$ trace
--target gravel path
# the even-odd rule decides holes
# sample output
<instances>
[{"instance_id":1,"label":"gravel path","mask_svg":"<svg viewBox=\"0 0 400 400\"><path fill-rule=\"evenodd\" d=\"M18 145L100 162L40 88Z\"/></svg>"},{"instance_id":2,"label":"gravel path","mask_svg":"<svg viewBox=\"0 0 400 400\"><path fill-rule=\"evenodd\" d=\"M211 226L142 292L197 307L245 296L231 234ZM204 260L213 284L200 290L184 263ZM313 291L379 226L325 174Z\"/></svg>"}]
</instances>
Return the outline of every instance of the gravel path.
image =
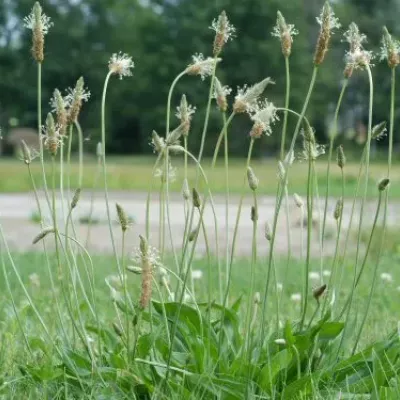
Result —
<instances>
[{"instance_id":1,"label":"gravel path","mask_svg":"<svg viewBox=\"0 0 400 400\"><path fill-rule=\"evenodd\" d=\"M30 217L37 211L33 193L0 194L0 221L10 248L23 251L30 250L41 250L42 246L32 245L32 240L40 230L39 225L32 222ZM113 217L116 221L115 202L121 204L128 214L134 218L134 223L128 233L127 240L128 249L138 245L138 234L145 234L145 211L146 193L110 192L110 204ZM94 216L99 222L92 226L89 250L96 252L110 253L112 250L109 235L104 197L101 193L96 193L94 200ZM247 256L251 253L252 223L250 216L252 197L245 198L239 223L239 233L237 237L236 254L240 256ZM171 193L169 207L173 244L176 249L180 248L185 224L184 210L180 195ZM271 197L259 196L259 217L257 235L260 255L267 254L268 244L264 235L265 221L272 223L275 199ZM301 244L300 211L290 198L289 208L292 245L292 251L295 256L300 256ZM82 243L86 241L88 226L79 222L80 217L88 217L90 208L90 194L83 194L74 213L74 218L77 236ZM221 253L225 251L225 201L223 196L215 196L214 207L218 223L218 240ZM158 246L159 232L159 202L156 195L151 200L150 222L151 226L151 244ZM331 254L334 250L336 228L332 215L336 200L330 199L325 252ZM282 254L287 252L288 241L284 209L282 209L277 231L276 252ZM215 233L214 218L211 206L208 203L204 216L204 223L207 229L209 242L215 252ZM231 196L228 210L230 244L236 219L239 196ZM392 203L389 208L388 223L392 226L399 226L400 204ZM312 248L314 256L319 256L318 235L318 212L316 211L313 231ZM366 203L365 224L371 225L375 212L376 201ZM344 208L344 227L348 224L351 206L349 199ZM205 242L202 234L198 243L198 256L205 254ZM112 226L118 239L121 234L116 223ZM46 209L45 197L40 193L40 200L43 208ZM166 247L171 248L170 235L166 234ZM45 221L50 226L51 220L47 211ZM61 205L57 214L62 215ZM304 230L304 241L306 235Z\"/></svg>"}]
</instances>

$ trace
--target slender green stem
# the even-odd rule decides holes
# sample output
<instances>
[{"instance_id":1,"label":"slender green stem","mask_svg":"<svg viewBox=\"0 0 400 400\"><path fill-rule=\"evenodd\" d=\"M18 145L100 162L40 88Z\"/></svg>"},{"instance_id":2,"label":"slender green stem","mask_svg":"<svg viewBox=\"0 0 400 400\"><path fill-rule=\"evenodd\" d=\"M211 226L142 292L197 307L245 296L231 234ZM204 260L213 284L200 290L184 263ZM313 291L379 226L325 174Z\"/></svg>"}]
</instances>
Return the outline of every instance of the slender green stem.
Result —
<instances>
[{"instance_id":1,"label":"slender green stem","mask_svg":"<svg viewBox=\"0 0 400 400\"><path fill-rule=\"evenodd\" d=\"M268 295L268 291L270 280L273 256L277 226L277 225L284 189L287 183L289 169L289 165L285 169L285 173L282 180L278 188L277 197L277 201L275 209L273 225L272 229L268 261L267 276L262 305L261 326L261 332L260 339L262 342L265 338L264 334L265 324L265 314ZM318 66L314 66L312 75L307 95L305 100L295 128L290 147L289 152L290 153L294 151L294 146L299 133L301 124L305 116L314 86L316 81L318 70Z\"/></svg>"},{"instance_id":2,"label":"slender green stem","mask_svg":"<svg viewBox=\"0 0 400 400\"><path fill-rule=\"evenodd\" d=\"M122 279L122 273L120 265L113 232L112 227L112 223L110 211L108 191L107 175L106 160L106 144L105 121L105 105L107 89L109 80L112 74L111 70L107 75L104 84L101 107L101 130L102 152L102 161L104 180L104 186L106 207L108 222L110 237L119 275Z\"/></svg>"},{"instance_id":3,"label":"slender green stem","mask_svg":"<svg viewBox=\"0 0 400 400\"><path fill-rule=\"evenodd\" d=\"M76 119L75 124L78 134L78 143L79 149L78 154L79 152L79 161L78 180L78 187L82 189L83 175L83 134L82 129L80 124Z\"/></svg>"},{"instance_id":4,"label":"slender green stem","mask_svg":"<svg viewBox=\"0 0 400 400\"><path fill-rule=\"evenodd\" d=\"M283 161L285 156L285 147L286 135L287 127L288 113L287 109L289 109L290 93L290 78L289 57L285 55L285 61L286 83L285 105L286 112L285 110L284 114L281 141L281 146L280 157L281 161Z\"/></svg>"},{"instance_id":5,"label":"slender green stem","mask_svg":"<svg viewBox=\"0 0 400 400\"><path fill-rule=\"evenodd\" d=\"M95 192L101 172L102 165L101 157L98 157L98 159L96 171L90 196L90 206L88 220L88 226L85 244L86 249L90 244L90 236L93 219L94 201L95 196Z\"/></svg>"},{"instance_id":6,"label":"slender green stem","mask_svg":"<svg viewBox=\"0 0 400 400\"><path fill-rule=\"evenodd\" d=\"M348 79L345 79L343 82L340 94L337 103L334 115L332 130L330 133L330 139L328 156L328 160L326 176L326 188L324 209L322 229L322 240L324 244L324 241L326 224L326 220L328 204L329 195L330 187L330 172L334 143L337 134L338 116L344 94L346 90L348 82Z\"/></svg>"},{"instance_id":7,"label":"slender green stem","mask_svg":"<svg viewBox=\"0 0 400 400\"><path fill-rule=\"evenodd\" d=\"M129 307L128 296L127 277L127 273L125 265L125 251L126 233L124 230L122 233L121 260L121 266L123 273L123 286L125 301L126 306ZM125 312L125 318L126 316L125 323L126 338L127 348L127 354L128 364L130 365L131 358L130 337L130 316L128 312Z\"/></svg>"},{"instance_id":8,"label":"slender green stem","mask_svg":"<svg viewBox=\"0 0 400 400\"><path fill-rule=\"evenodd\" d=\"M217 160L220 147L223 139L232 120L236 114L232 112L226 121L226 116L225 116L223 128L221 130L218 137L213 156L212 161L212 165L211 163L212 168L214 168Z\"/></svg>"}]
</instances>

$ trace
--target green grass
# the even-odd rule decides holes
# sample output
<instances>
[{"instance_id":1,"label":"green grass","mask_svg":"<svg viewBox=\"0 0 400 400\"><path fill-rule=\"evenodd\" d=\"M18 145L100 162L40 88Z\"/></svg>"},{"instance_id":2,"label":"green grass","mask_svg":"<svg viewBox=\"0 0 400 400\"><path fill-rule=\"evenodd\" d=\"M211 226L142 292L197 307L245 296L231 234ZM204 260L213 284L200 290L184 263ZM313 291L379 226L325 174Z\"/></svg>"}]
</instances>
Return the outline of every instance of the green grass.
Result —
<instances>
[{"instance_id":1,"label":"green grass","mask_svg":"<svg viewBox=\"0 0 400 400\"><path fill-rule=\"evenodd\" d=\"M109 190L117 190L148 191L155 157L109 157L107 162L108 180ZM31 190L31 182L25 165L20 161L9 159L0 160L0 192L22 192ZM277 182L277 165L274 159L252 161L253 168L260 181L259 190L260 194L276 195ZM212 160L204 160L202 164L207 176L213 194L225 192L225 178L222 160L212 172L210 166ZM289 183L291 192L305 195L307 184L307 163L296 163L296 167L290 170ZM230 175L230 193L240 193L242 188L245 160L241 159L232 159L230 163L229 171ZM345 191L345 197L352 197L357 182L358 170L358 163L347 162L345 169L346 184ZM383 162L370 165L370 177L369 196L376 196L376 187L374 183L386 175L387 165ZM85 157L83 188L91 188L97 171L97 165L94 158ZM331 195L336 197L341 195L341 180L339 168L334 164L331 170ZM400 165L395 165L392 171L391 198L400 198L400 169ZM326 187L325 181L326 171L326 164L323 159L318 161L317 167L320 195L324 195ZM177 179L170 186L171 191L179 192L182 186L183 174L183 164L174 160L174 165L177 169ZM31 166L37 186L41 187L41 175L39 162L35 161ZM78 165L75 160L71 166L71 188L77 187ZM194 164L190 164L189 173L189 182L195 182L196 168ZM155 180L155 188L158 182ZM14 179L9 179L10 175Z\"/></svg>"}]
</instances>

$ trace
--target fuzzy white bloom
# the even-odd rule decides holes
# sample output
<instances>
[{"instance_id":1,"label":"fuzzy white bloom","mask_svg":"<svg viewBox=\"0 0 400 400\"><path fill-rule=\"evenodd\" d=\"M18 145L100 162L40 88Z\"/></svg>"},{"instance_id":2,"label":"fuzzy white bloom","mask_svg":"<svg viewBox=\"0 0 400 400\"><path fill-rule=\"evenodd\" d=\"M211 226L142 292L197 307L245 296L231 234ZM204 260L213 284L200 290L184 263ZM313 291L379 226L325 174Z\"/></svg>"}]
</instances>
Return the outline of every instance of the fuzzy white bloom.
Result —
<instances>
[{"instance_id":1,"label":"fuzzy white bloom","mask_svg":"<svg viewBox=\"0 0 400 400\"><path fill-rule=\"evenodd\" d=\"M298 33L297 29L291 24L287 24L282 14L278 10L277 16L277 20L272 32L271 31L272 36L278 37L281 42L282 52L285 57L289 56L291 52L291 48L293 41L293 36L297 35Z\"/></svg>"},{"instance_id":2,"label":"fuzzy white bloom","mask_svg":"<svg viewBox=\"0 0 400 400\"><path fill-rule=\"evenodd\" d=\"M344 34L345 41L349 42L350 48L346 53L345 57L346 67L354 69L362 69L369 65L373 57L373 53L369 51L364 50L363 43L367 41L367 37L363 34L359 32L359 28L355 23L351 23L348 30Z\"/></svg>"},{"instance_id":3,"label":"fuzzy white bloom","mask_svg":"<svg viewBox=\"0 0 400 400\"><path fill-rule=\"evenodd\" d=\"M309 273L309 279L314 280L315 280L319 281L321 278L320 274L318 272L312 271L310 272Z\"/></svg>"},{"instance_id":4,"label":"fuzzy white bloom","mask_svg":"<svg viewBox=\"0 0 400 400\"><path fill-rule=\"evenodd\" d=\"M331 275L331 271L327 270L323 270L323 273L322 273L324 277L330 277Z\"/></svg>"},{"instance_id":5,"label":"fuzzy white bloom","mask_svg":"<svg viewBox=\"0 0 400 400\"><path fill-rule=\"evenodd\" d=\"M251 115L251 119L254 123L253 127L251 131L250 136L255 137L260 137L263 132L268 136L270 136L272 132L271 125L278 120L277 112L276 108L273 103L266 100L263 101L258 103L258 109Z\"/></svg>"},{"instance_id":6,"label":"fuzzy white bloom","mask_svg":"<svg viewBox=\"0 0 400 400\"><path fill-rule=\"evenodd\" d=\"M245 85L241 88L237 88L237 95L235 96L234 111L238 113L244 112L255 113L260 110L260 106L258 101L265 89L268 84L273 84L274 82L269 78L267 78L254 85L249 87Z\"/></svg>"},{"instance_id":7,"label":"fuzzy white bloom","mask_svg":"<svg viewBox=\"0 0 400 400\"><path fill-rule=\"evenodd\" d=\"M384 27L383 30L382 45L380 51L380 61L387 59L389 67L395 67L399 64L400 60L400 42L392 37L388 31L386 27Z\"/></svg>"},{"instance_id":8,"label":"fuzzy white bloom","mask_svg":"<svg viewBox=\"0 0 400 400\"><path fill-rule=\"evenodd\" d=\"M223 42L226 43L230 40L232 40L235 36L236 29L235 28L229 21L225 13L223 12L218 18L213 20L211 25L209 28L215 31L217 35L220 35Z\"/></svg>"},{"instance_id":9,"label":"fuzzy white bloom","mask_svg":"<svg viewBox=\"0 0 400 400\"><path fill-rule=\"evenodd\" d=\"M325 146L317 143L316 142L313 134L312 133L312 138L310 139L309 135L310 134L305 131L303 129L301 133L303 137L303 149L300 154L299 157L300 160L307 161L310 159L314 161L320 156L324 154L325 154Z\"/></svg>"},{"instance_id":10,"label":"fuzzy white bloom","mask_svg":"<svg viewBox=\"0 0 400 400\"><path fill-rule=\"evenodd\" d=\"M40 14L40 18L38 22L35 16L34 7L31 12L27 17L24 17L24 27L25 27L33 31L39 28L43 34L44 35L46 35L51 27L54 25L50 18L43 13Z\"/></svg>"},{"instance_id":11,"label":"fuzzy white bloom","mask_svg":"<svg viewBox=\"0 0 400 400\"><path fill-rule=\"evenodd\" d=\"M186 73L190 75L200 75L202 80L209 76L213 75L214 70L217 63L221 61L221 58L216 58L216 59L209 57L205 59L202 53L197 53L192 56L192 63L188 65L186 69Z\"/></svg>"},{"instance_id":12,"label":"fuzzy white bloom","mask_svg":"<svg viewBox=\"0 0 400 400\"><path fill-rule=\"evenodd\" d=\"M286 340L283 338L279 338L275 340L274 339L274 343L280 345L286 345Z\"/></svg>"},{"instance_id":13,"label":"fuzzy white bloom","mask_svg":"<svg viewBox=\"0 0 400 400\"><path fill-rule=\"evenodd\" d=\"M186 106L183 106L182 104L179 106L177 106L175 116L180 120L188 120L190 121L192 117L191 117L196 111L196 107L189 104L186 104Z\"/></svg>"},{"instance_id":14,"label":"fuzzy white bloom","mask_svg":"<svg viewBox=\"0 0 400 400\"><path fill-rule=\"evenodd\" d=\"M196 280L197 279L201 279L203 276L203 272L200 270L192 270L191 275L192 279Z\"/></svg>"},{"instance_id":15,"label":"fuzzy white bloom","mask_svg":"<svg viewBox=\"0 0 400 400\"><path fill-rule=\"evenodd\" d=\"M164 182L166 182L167 174L168 176L168 181L170 182L174 182L176 179L177 174L177 170L176 168L172 166L171 162L169 160L168 167L168 171L166 175L165 172L165 166L164 164L162 168L157 168L154 173L154 177L158 177Z\"/></svg>"},{"instance_id":16,"label":"fuzzy white bloom","mask_svg":"<svg viewBox=\"0 0 400 400\"><path fill-rule=\"evenodd\" d=\"M90 91L87 89L85 89L77 91L77 87L73 88L69 87L66 91L67 93L64 99L65 106L68 107L72 104L72 102L78 98L79 99L84 102L88 101L91 95ZM53 103L51 104L54 108L54 99L52 99Z\"/></svg>"},{"instance_id":17,"label":"fuzzy white bloom","mask_svg":"<svg viewBox=\"0 0 400 400\"><path fill-rule=\"evenodd\" d=\"M220 97L225 97L229 95L232 91L232 90L229 86L225 85L222 85L218 78L215 77L213 96L212 97L216 99L217 99Z\"/></svg>"},{"instance_id":18,"label":"fuzzy white bloom","mask_svg":"<svg viewBox=\"0 0 400 400\"><path fill-rule=\"evenodd\" d=\"M301 302L302 297L300 293L294 293L290 296L290 300L296 303L297 303Z\"/></svg>"},{"instance_id":19,"label":"fuzzy white bloom","mask_svg":"<svg viewBox=\"0 0 400 400\"><path fill-rule=\"evenodd\" d=\"M384 272L380 275L381 280L388 283L392 283L394 281L392 275L388 273Z\"/></svg>"},{"instance_id":20,"label":"fuzzy white bloom","mask_svg":"<svg viewBox=\"0 0 400 400\"><path fill-rule=\"evenodd\" d=\"M129 55L125 53L120 52L118 53L114 53L111 57L108 64L109 70L112 74L118 74L120 79L124 77L132 76L132 72L131 69L134 68L134 63L132 59Z\"/></svg>"},{"instance_id":21,"label":"fuzzy white bloom","mask_svg":"<svg viewBox=\"0 0 400 400\"><path fill-rule=\"evenodd\" d=\"M142 261L144 257L146 257L150 264L155 268L164 268L159 256L159 252L155 247L149 246L148 245L146 254L143 254L141 249L140 248L140 247L134 249L131 255L131 259L133 263L137 266L138 266L142 265Z\"/></svg>"},{"instance_id":22,"label":"fuzzy white bloom","mask_svg":"<svg viewBox=\"0 0 400 400\"><path fill-rule=\"evenodd\" d=\"M284 30L283 30L281 26L277 23L274 27L272 33L271 31L271 35L280 39L285 35L288 34L293 42L293 36L298 35L299 31L297 30L293 24L287 24L286 27L288 29Z\"/></svg>"},{"instance_id":23,"label":"fuzzy white bloom","mask_svg":"<svg viewBox=\"0 0 400 400\"><path fill-rule=\"evenodd\" d=\"M324 6L319 17L316 17L317 23L321 26L323 26L325 22L326 23L328 24L329 30L331 34L335 33L333 31L334 29L338 29L342 26L339 22L338 18L336 18L334 13L332 9L329 7L329 13L326 18L324 14L326 11L325 6Z\"/></svg>"}]
</instances>

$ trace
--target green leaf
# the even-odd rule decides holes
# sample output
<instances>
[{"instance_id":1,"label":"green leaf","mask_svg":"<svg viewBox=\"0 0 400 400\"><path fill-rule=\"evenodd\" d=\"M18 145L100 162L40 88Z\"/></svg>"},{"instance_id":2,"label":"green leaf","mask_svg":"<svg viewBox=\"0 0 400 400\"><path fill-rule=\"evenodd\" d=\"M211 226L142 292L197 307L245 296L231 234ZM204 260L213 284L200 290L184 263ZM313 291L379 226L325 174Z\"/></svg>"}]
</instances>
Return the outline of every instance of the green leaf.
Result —
<instances>
[{"instance_id":1,"label":"green leaf","mask_svg":"<svg viewBox=\"0 0 400 400\"><path fill-rule=\"evenodd\" d=\"M342 331L344 327L344 323L338 322L325 322L321 327L321 328L319 332L319 340L323 340L327 341L335 339Z\"/></svg>"},{"instance_id":2,"label":"green leaf","mask_svg":"<svg viewBox=\"0 0 400 400\"><path fill-rule=\"evenodd\" d=\"M283 370L288 368L293 358L292 353L288 349L284 349L275 355L262 369L259 376L258 383L261 388L268 393L271 394L272 390L277 378L278 374Z\"/></svg>"}]
</instances>

